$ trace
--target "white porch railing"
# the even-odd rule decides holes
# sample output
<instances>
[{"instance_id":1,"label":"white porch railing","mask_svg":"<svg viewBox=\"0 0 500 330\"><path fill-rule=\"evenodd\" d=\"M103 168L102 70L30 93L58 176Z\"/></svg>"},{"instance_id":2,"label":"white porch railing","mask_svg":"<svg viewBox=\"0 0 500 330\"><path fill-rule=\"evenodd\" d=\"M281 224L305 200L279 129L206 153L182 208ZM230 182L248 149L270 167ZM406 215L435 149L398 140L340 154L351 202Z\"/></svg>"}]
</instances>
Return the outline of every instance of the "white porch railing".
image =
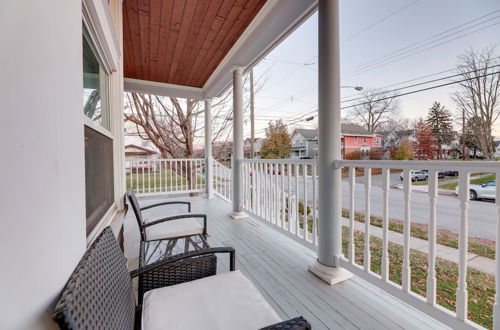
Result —
<instances>
[{"instance_id":1,"label":"white porch railing","mask_svg":"<svg viewBox=\"0 0 500 330\"><path fill-rule=\"evenodd\" d=\"M205 191L205 180L204 176L205 166L205 159L156 159L152 160L146 159L126 158L126 184L127 188L132 187L137 194L158 194L167 193L171 194L182 193L202 192Z\"/></svg>"},{"instance_id":2,"label":"white porch railing","mask_svg":"<svg viewBox=\"0 0 500 330\"><path fill-rule=\"evenodd\" d=\"M344 267L373 283L397 297L443 322L455 328L475 328L480 327L467 319L468 305L467 274L469 183L471 173L495 173L500 176L500 165L496 162L415 161L352 161L345 160L336 162L333 166L346 168L345 175L348 171L349 207L349 215L347 241L347 255L340 261ZM315 249L318 241L318 191L317 164L315 160L277 160L245 159L241 161L243 208L247 211L309 247ZM458 277L456 295L456 312L451 311L436 303L437 286L436 273L437 243L437 206L438 184L437 172L442 170L459 171L459 194L458 198L460 207L459 243ZM412 219L411 210L412 183L410 178L411 170L428 170L428 191L429 207L423 212L429 212L428 235L428 263L425 296L417 294L411 290L411 259L410 232ZM364 186L364 219L371 219L372 171L381 171L383 208L382 221L382 250L380 275L372 271L371 263L372 259L369 242L371 225L369 221L365 221L363 234L363 260L361 264L356 263L354 238L355 232L355 206L356 172L361 173ZM403 198L401 202L404 206L403 231L403 250L402 279L401 284L389 280L389 227L390 169L403 170ZM496 198L496 214L490 214L500 224L500 200ZM496 302L494 308L495 320L500 317L500 306ZM496 281L496 292L500 292L500 282ZM496 272L500 272L500 263L497 258ZM500 196L500 189L497 184L496 196ZM500 226L497 226L497 237L500 238ZM497 244L496 249L498 256L499 248Z\"/></svg>"},{"instance_id":3,"label":"white porch railing","mask_svg":"<svg viewBox=\"0 0 500 330\"><path fill-rule=\"evenodd\" d=\"M254 215L273 225L283 232L305 245L315 249L317 242L317 168L315 160L279 160L245 159L241 161L243 208Z\"/></svg>"},{"instance_id":4,"label":"white porch railing","mask_svg":"<svg viewBox=\"0 0 500 330\"><path fill-rule=\"evenodd\" d=\"M421 310L454 327L477 327L478 325L467 320L468 306L467 273L468 234L469 184L471 173L495 173L498 179L500 172L500 165L496 162L421 161L359 161L343 160L335 162L334 167L349 168L349 215L348 254L342 261L342 266L384 289L393 295ZM459 171L458 181L460 210L458 243L459 247L458 277L456 295L456 314L436 303L437 284L436 279L437 202L438 188L437 172L442 170ZM411 289L411 274L410 243L412 214L410 214L412 189L411 170L428 170L428 189L429 209L428 237L429 247L425 297L414 293ZM365 201L364 219L370 219L371 209L371 182L373 169L382 169L383 208L382 225L383 234L382 241L381 275L372 272L370 263L372 259L370 249L370 221L365 221L363 236L363 261L361 266L355 260L355 249L354 240L356 174L357 169L362 169L363 177ZM389 223L390 173L391 169L403 170L403 184L404 202L402 284L393 283L389 278ZM491 214L491 218L496 218L497 228L497 241L500 237L500 199L496 198L496 214ZM495 325L500 321L500 307L496 301L493 308ZM496 275L500 270L500 261L497 257L496 264ZM500 282L496 280L496 293L500 292ZM497 184L496 196L500 196L500 189ZM500 245L496 244L496 254L498 255ZM495 301L499 299L496 294Z\"/></svg>"},{"instance_id":5,"label":"white porch railing","mask_svg":"<svg viewBox=\"0 0 500 330\"><path fill-rule=\"evenodd\" d=\"M222 164L216 160L213 160L213 170L212 170L214 194L219 197L229 202L231 201L231 196L232 196L231 192L232 186L231 184L232 180L232 173L231 169Z\"/></svg>"}]
</instances>

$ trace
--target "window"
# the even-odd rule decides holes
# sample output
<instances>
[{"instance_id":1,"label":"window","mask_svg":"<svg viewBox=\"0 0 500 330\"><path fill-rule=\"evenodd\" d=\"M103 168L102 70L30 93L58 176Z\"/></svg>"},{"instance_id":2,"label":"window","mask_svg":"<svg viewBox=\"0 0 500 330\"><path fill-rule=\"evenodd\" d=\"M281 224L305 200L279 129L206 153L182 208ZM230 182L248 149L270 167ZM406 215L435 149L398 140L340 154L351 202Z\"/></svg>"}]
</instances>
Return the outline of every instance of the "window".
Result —
<instances>
[{"instance_id":1,"label":"window","mask_svg":"<svg viewBox=\"0 0 500 330\"><path fill-rule=\"evenodd\" d=\"M363 137L363 143L367 143L367 138L365 137Z\"/></svg>"},{"instance_id":2,"label":"window","mask_svg":"<svg viewBox=\"0 0 500 330\"><path fill-rule=\"evenodd\" d=\"M358 136L354 137L354 143L357 144L358 142L358 137L356 137Z\"/></svg>"},{"instance_id":3,"label":"window","mask_svg":"<svg viewBox=\"0 0 500 330\"><path fill-rule=\"evenodd\" d=\"M94 122L109 130L109 118L108 95L108 75L98 57L94 47L92 46L92 42L88 33L84 27L83 40L83 100L84 114Z\"/></svg>"},{"instance_id":4,"label":"window","mask_svg":"<svg viewBox=\"0 0 500 330\"><path fill-rule=\"evenodd\" d=\"M377 136L375 139L375 144L378 144L379 142L379 140Z\"/></svg>"},{"instance_id":5,"label":"window","mask_svg":"<svg viewBox=\"0 0 500 330\"><path fill-rule=\"evenodd\" d=\"M86 198L86 227L88 235L114 202L113 158L113 140L87 126L84 127L85 143L85 176Z\"/></svg>"},{"instance_id":6,"label":"window","mask_svg":"<svg viewBox=\"0 0 500 330\"><path fill-rule=\"evenodd\" d=\"M110 115L108 97L108 87L109 82L108 75L99 58L87 31L84 26L83 34L83 112L93 123L84 125L85 153L85 178L86 200L86 231L88 236L109 209L114 201L113 143L113 139L102 133L110 130ZM104 128L101 133L100 127Z\"/></svg>"}]
</instances>

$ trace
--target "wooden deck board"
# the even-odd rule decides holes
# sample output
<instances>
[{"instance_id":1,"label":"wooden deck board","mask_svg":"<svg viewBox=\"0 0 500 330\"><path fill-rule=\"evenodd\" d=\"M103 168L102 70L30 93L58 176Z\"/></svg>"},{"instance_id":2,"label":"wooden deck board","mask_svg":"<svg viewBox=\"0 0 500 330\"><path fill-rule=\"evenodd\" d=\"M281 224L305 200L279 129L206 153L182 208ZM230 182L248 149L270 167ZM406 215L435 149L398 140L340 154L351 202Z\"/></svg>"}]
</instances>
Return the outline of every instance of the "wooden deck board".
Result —
<instances>
[{"instance_id":1,"label":"wooden deck board","mask_svg":"<svg viewBox=\"0 0 500 330\"><path fill-rule=\"evenodd\" d=\"M256 286L281 317L288 318L303 315L316 329L445 329L442 324L409 306L362 279L357 277L332 287L326 284L307 271L307 266L313 263L316 253L275 230L269 225L251 217L244 220L233 220L228 216L231 210L230 204L218 198L208 200L201 198L185 198L192 201L194 213L206 213L208 217L209 242L211 246L233 246L236 250L237 261L236 265ZM130 211L125 222L125 254L128 259L137 259L139 236L138 229L133 215ZM153 217L182 212L171 206L167 208L160 208L147 215ZM228 258L222 255L218 260L218 271L223 272L228 270ZM158 201L152 200L141 200L141 206Z\"/></svg>"}]
</instances>

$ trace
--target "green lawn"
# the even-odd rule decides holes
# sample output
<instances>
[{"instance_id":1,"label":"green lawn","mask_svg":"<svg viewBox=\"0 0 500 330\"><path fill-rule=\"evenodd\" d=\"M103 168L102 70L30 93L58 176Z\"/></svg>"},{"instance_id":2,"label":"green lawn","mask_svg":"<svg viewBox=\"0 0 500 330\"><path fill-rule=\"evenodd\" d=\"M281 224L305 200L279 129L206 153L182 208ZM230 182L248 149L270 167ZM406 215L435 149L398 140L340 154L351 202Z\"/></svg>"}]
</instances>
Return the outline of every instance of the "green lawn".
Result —
<instances>
[{"instance_id":1,"label":"green lawn","mask_svg":"<svg viewBox=\"0 0 500 330\"><path fill-rule=\"evenodd\" d=\"M179 190L188 190L188 181L185 177L171 170L166 169L162 171L161 176L159 171L148 173L126 173L126 188L132 187L138 193L144 193L165 192ZM204 177L198 173L197 178L197 187L200 188L204 183ZM192 189L194 189L194 182L192 182Z\"/></svg>"},{"instance_id":2,"label":"green lawn","mask_svg":"<svg viewBox=\"0 0 500 330\"><path fill-rule=\"evenodd\" d=\"M468 251L477 255L493 259L495 258L495 245L493 241L489 244L485 241L472 238L469 238ZM444 230L438 230L436 239L437 243L443 245L455 248L458 248L458 235ZM427 225L416 224L412 223L410 230L410 235L424 240L428 240L428 232ZM389 230L402 233L404 228L402 221L398 220L390 219L389 224ZM382 228L382 217L376 216L371 216L370 224ZM365 218L364 213L360 212L355 212L355 221L364 222ZM350 213L348 209L343 209L342 214L343 217L348 218Z\"/></svg>"},{"instance_id":3,"label":"green lawn","mask_svg":"<svg viewBox=\"0 0 500 330\"><path fill-rule=\"evenodd\" d=\"M418 181L412 182L412 185L428 185L428 181L426 180L424 181ZM457 177L447 177L443 178L439 178L438 181L439 182L447 181L455 179L457 179Z\"/></svg>"},{"instance_id":4,"label":"green lawn","mask_svg":"<svg viewBox=\"0 0 500 330\"><path fill-rule=\"evenodd\" d=\"M472 179L470 180L470 184L481 184L491 180L496 180L496 175L494 174L489 174L478 178ZM458 184L458 182L452 182L454 183L449 183L440 185L439 188L444 189L451 190L455 190Z\"/></svg>"},{"instance_id":5,"label":"green lawn","mask_svg":"<svg viewBox=\"0 0 500 330\"><path fill-rule=\"evenodd\" d=\"M468 297L468 318L472 321L477 323L487 328L492 328L492 309L494 301L495 289L495 277L469 268L467 273ZM450 310L455 311L456 305L456 293L458 274L458 269L457 264L437 258L436 264L437 290L436 300L438 304ZM412 249L410 255L411 277L411 290L419 295L426 296L426 283L428 264L428 254L413 250ZM400 245L389 243L389 276L390 280L398 284L402 284L403 247ZM371 236L370 242L371 258L371 270L376 273L381 275L382 240ZM354 240L355 248L355 257L356 263L363 264L364 233L356 231ZM348 227L343 227L342 239L343 251L344 255L348 256Z\"/></svg>"}]
</instances>

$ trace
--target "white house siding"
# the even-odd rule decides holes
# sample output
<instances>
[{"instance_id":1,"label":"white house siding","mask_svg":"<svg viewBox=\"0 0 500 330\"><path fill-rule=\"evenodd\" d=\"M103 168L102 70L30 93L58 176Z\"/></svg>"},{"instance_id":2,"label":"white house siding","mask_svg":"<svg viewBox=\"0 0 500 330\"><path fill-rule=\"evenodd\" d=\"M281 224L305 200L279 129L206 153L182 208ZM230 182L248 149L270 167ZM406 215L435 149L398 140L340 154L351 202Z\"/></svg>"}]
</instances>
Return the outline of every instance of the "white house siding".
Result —
<instances>
[{"instance_id":1,"label":"white house siding","mask_svg":"<svg viewBox=\"0 0 500 330\"><path fill-rule=\"evenodd\" d=\"M84 116L82 106L82 6L81 1L37 0L28 1L4 0L0 12L0 41L2 45L0 60L3 65L0 81L0 97L2 101L0 127L1 134L0 147L4 155L15 155L15 161L1 161L2 188L0 195L2 214L2 229L0 233L0 259L3 265L0 274L0 305L2 309L0 329L51 329L56 327L51 318L53 305L66 281L84 253L86 246L85 176L84 157ZM121 102L115 99L115 111Z\"/></svg>"}]
</instances>

